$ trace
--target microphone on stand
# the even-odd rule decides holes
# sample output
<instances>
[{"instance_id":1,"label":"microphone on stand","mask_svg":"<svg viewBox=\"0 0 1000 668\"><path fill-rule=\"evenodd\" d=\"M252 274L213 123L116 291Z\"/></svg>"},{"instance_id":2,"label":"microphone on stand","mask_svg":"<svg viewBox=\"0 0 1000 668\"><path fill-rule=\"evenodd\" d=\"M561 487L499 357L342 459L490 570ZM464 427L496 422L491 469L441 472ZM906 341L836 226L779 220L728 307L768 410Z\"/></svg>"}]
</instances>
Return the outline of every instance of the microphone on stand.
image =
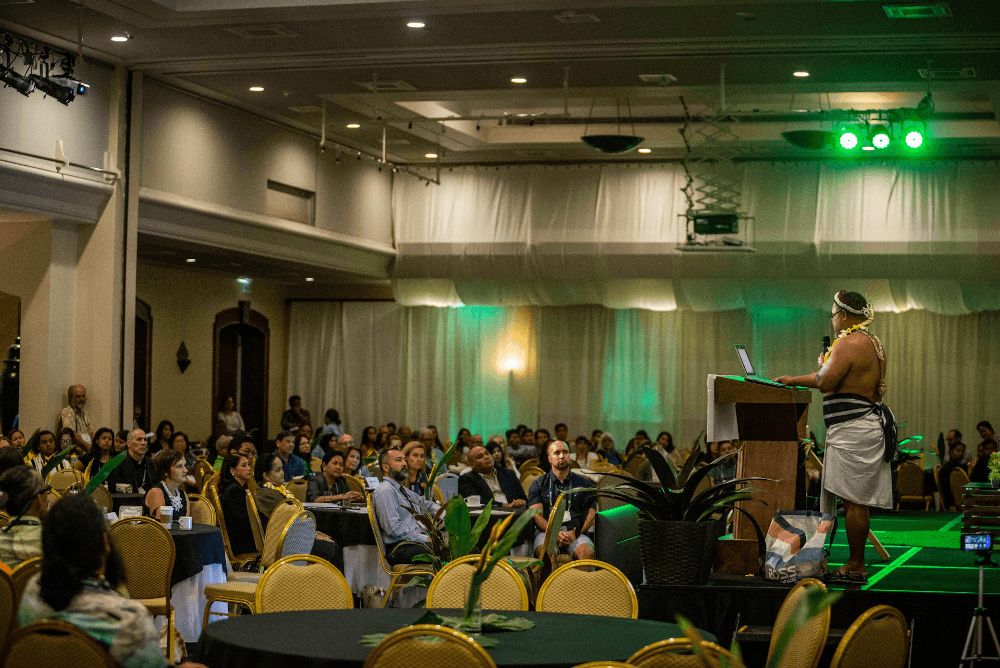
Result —
<instances>
[{"instance_id":1,"label":"microphone on stand","mask_svg":"<svg viewBox=\"0 0 1000 668\"><path fill-rule=\"evenodd\" d=\"M831 340L830 336L824 336L822 339L822 349L824 356L828 352L831 346Z\"/></svg>"}]
</instances>

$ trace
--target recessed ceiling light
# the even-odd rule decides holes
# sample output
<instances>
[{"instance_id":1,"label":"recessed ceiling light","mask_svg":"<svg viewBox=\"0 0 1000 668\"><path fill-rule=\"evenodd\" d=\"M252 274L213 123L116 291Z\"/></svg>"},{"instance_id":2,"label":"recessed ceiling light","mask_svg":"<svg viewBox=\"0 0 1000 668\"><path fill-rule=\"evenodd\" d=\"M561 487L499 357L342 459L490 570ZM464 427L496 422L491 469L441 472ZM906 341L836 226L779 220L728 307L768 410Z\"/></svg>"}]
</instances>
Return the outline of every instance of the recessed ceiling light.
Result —
<instances>
[{"instance_id":1,"label":"recessed ceiling light","mask_svg":"<svg viewBox=\"0 0 1000 668\"><path fill-rule=\"evenodd\" d=\"M637 152L645 154L651 153L652 149L648 148L639 148Z\"/></svg>"},{"instance_id":2,"label":"recessed ceiling light","mask_svg":"<svg viewBox=\"0 0 1000 668\"><path fill-rule=\"evenodd\" d=\"M361 127L360 124L356 123L350 123L345 126L349 129L357 129Z\"/></svg>"},{"instance_id":3,"label":"recessed ceiling light","mask_svg":"<svg viewBox=\"0 0 1000 668\"><path fill-rule=\"evenodd\" d=\"M264 88L261 86L251 86L250 88L249 86L249 91L254 92L263 92Z\"/></svg>"},{"instance_id":4,"label":"recessed ceiling light","mask_svg":"<svg viewBox=\"0 0 1000 668\"><path fill-rule=\"evenodd\" d=\"M438 158L438 154L434 153L426 153L424 158L433 159Z\"/></svg>"},{"instance_id":5,"label":"recessed ceiling light","mask_svg":"<svg viewBox=\"0 0 1000 668\"><path fill-rule=\"evenodd\" d=\"M314 282L315 279L312 277L306 277L305 280L307 282Z\"/></svg>"},{"instance_id":6,"label":"recessed ceiling light","mask_svg":"<svg viewBox=\"0 0 1000 668\"><path fill-rule=\"evenodd\" d=\"M528 83L526 78L519 77L515 77L510 79L511 83L520 84Z\"/></svg>"},{"instance_id":7,"label":"recessed ceiling light","mask_svg":"<svg viewBox=\"0 0 1000 668\"><path fill-rule=\"evenodd\" d=\"M425 27L425 23L421 21L411 21L406 24L408 28L416 29L420 29Z\"/></svg>"},{"instance_id":8,"label":"recessed ceiling light","mask_svg":"<svg viewBox=\"0 0 1000 668\"><path fill-rule=\"evenodd\" d=\"M794 73L793 71L793 76L802 78L810 76L809 72L805 71L795 71Z\"/></svg>"},{"instance_id":9,"label":"recessed ceiling light","mask_svg":"<svg viewBox=\"0 0 1000 668\"><path fill-rule=\"evenodd\" d=\"M111 37L111 41L116 42L126 42L129 40L129 36L124 34L122 35L115 35Z\"/></svg>"},{"instance_id":10,"label":"recessed ceiling light","mask_svg":"<svg viewBox=\"0 0 1000 668\"><path fill-rule=\"evenodd\" d=\"M197 259L193 258L187 258L186 261L188 263L195 263Z\"/></svg>"}]
</instances>

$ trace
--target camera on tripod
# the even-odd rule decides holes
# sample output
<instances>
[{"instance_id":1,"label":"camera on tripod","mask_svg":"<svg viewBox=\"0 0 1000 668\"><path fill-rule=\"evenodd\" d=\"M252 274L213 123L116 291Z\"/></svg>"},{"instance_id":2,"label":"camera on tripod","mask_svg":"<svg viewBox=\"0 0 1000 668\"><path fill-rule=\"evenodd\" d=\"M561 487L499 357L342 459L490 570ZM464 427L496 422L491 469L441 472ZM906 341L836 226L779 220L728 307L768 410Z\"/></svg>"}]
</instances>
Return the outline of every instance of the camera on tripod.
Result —
<instances>
[{"instance_id":1,"label":"camera on tripod","mask_svg":"<svg viewBox=\"0 0 1000 668\"><path fill-rule=\"evenodd\" d=\"M985 533L965 534L964 532L961 536L961 547L963 551L969 551L979 553L985 556L992 552L992 534Z\"/></svg>"}]
</instances>

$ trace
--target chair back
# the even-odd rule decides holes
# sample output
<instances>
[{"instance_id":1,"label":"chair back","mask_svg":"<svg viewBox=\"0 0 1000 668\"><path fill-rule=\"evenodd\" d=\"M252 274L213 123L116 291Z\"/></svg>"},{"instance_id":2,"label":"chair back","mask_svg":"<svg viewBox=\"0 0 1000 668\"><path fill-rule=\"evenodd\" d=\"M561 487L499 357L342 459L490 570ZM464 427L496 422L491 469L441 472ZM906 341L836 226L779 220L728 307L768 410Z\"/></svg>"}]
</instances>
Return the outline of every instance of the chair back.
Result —
<instances>
[{"instance_id":1,"label":"chair back","mask_svg":"<svg viewBox=\"0 0 1000 668\"><path fill-rule=\"evenodd\" d=\"M167 605L170 603L171 577L175 560L175 547L171 535L158 521L147 517L132 517L119 520L111 525L110 531L123 560L125 568L125 581L130 597L134 599L150 599L165 598Z\"/></svg>"},{"instance_id":2,"label":"chair back","mask_svg":"<svg viewBox=\"0 0 1000 668\"><path fill-rule=\"evenodd\" d=\"M392 575L392 570L386 559L384 543L374 506L372 495L368 495L366 499L368 515L371 526L375 539L381 565L386 574Z\"/></svg>"},{"instance_id":3,"label":"chair back","mask_svg":"<svg viewBox=\"0 0 1000 668\"><path fill-rule=\"evenodd\" d=\"M562 528L562 521L567 508L568 501L565 493L561 493L552 507L549 514L540 553L536 551L536 555L543 561L546 561L546 551L557 533ZM553 558L552 566L554 570L559 555L557 551Z\"/></svg>"},{"instance_id":4,"label":"chair back","mask_svg":"<svg viewBox=\"0 0 1000 668\"><path fill-rule=\"evenodd\" d=\"M92 501L100 508L105 509L105 512L112 512L114 508L113 499L109 490L103 485L98 485L89 495Z\"/></svg>"},{"instance_id":5,"label":"chair back","mask_svg":"<svg viewBox=\"0 0 1000 668\"><path fill-rule=\"evenodd\" d=\"M637 668L719 668L724 665L730 668L745 668L745 664L737 660L729 651L714 643L706 641L698 641L698 653L695 653L693 641L684 637L659 641L651 644L639 650L628 659L626 663Z\"/></svg>"},{"instance_id":6,"label":"chair back","mask_svg":"<svg viewBox=\"0 0 1000 668\"><path fill-rule=\"evenodd\" d=\"M598 510L602 511L626 505L626 501L602 495L597 495ZM624 482L622 479L607 475L603 475L599 480L597 484L597 488L612 488L616 485ZM636 495L632 489L622 489L621 492L632 496Z\"/></svg>"},{"instance_id":7,"label":"chair back","mask_svg":"<svg viewBox=\"0 0 1000 668\"><path fill-rule=\"evenodd\" d=\"M203 490L206 479L215 473L211 464L205 459L199 457L196 462L192 474L195 481L195 485L198 490Z\"/></svg>"},{"instance_id":8,"label":"chair back","mask_svg":"<svg viewBox=\"0 0 1000 668\"><path fill-rule=\"evenodd\" d=\"M350 491L358 492L363 495L366 493L365 490L364 483L358 478L352 475L345 475L344 478L348 486Z\"/></svg>"},{"instance_id":9,"label":"chair back","mask_svg":"<svg viewBox=\"0 0 1000 668\"><path fill-rule=\"evenodd\" d=\"M625 473L633 477L638 478L644 467L648 464L646 456L642 454L636 454L624 469Z\"/></svg>"},{"instance_id":10,"label":"chair back","mask_svg":"<svg viewBox=\"0 0 1000 668\"><path fill-rule=\"evenodd\" d=\"M311 457L309 464L312 473L317 474L321 472L322 468L322 459L317 457Z\"/></svg>"},{"instance_id":11,"label":"chair back","mask_svg":"<svg viewBox=\"0 0 1000 668\"><path fill-rule=\"evenodd\" d=\"M53 488L48 493L47 502L48 500L47 506L50 510L52 507L59 498L61 498L62 494L60 491Z\"/></svg>"},{"instance_id":12,"label":"chair back","mask_svg":"<svg viewBox=\"0 0 1000 668\"><path fill-rule=\"evenodd\" d=\"M428 588L425 607L433 608L461 609L465 607L469 589L475 569L481 558L479 555L470 555L451 561L435 575ZM502 560L496 564L488 579L482 584L480 601L483 608L491 610L528 610L529 600L527 589L523 579L512 566Z\"/></svg>"},{"instance_id":13,"label":"chair back","mask_svg":"<svg viewBox=\"0 0 1000 668\"><path fill-rule=\"evenodd\" d=\"M539 468L528 468L520 475L520 482L526 494L530 492L531 484L538 478L545 475L545 472Z\"/></svg>"},{"instance_id":14,"label":"chair back","mask_svg":"<svg viewBox=\"0 0 1000 668\"><path fill-rule=\"evenodd\" d=\"M264 572L256 588L255 601L255 612L260 613L305 610L349 609L354 607L352 592L343 574L335 567L324 559L306 554L300 554L279 559Z\"/></svg>"},{"instance_id":15,"label":"chair back","mask_svg":"<svg viewBox=\"0 0 1000 668\"><path fill-rule=\"evenodd\" d=\"M208 490L212 488L217 490L220 479L220 471L214 471L210 474L207 474L203 479L203 483L200 489L202 495L210 498ZM217 514L220 514L217 507Z\"/></svg>"},{"instance_id":16,"label":"chair back","mask_svg":"<svg viewBox=\"0 0 1000 668\"><path fill-rule=\"evenodd\" d=\"M285 484L286 489L297 499L302 503L306 502L306 497L308 482L307 480L301 478L299 479L293 479Z\"/></svg>"},{"instance_id":17,"label":"chair back","mask_svg":"<svg viewBox=\"0 0 1000 668\"><path fill-rule=\"evenodd\" d=\"M942 465L938 464L933 467L933 476L936 488L939 493L942 491L942 488L940 480L940 474L941 466Z\"/></svg>"},{"instance_id":18,"label":"chair back","mask_svg":"<svg viewBox=\"0 0 1000 668\"><path fill-rule=\"evenodd\" d=\"M206 495L215 512L219 527L223 538L224 546L227 556L231 562L236 560L236 554L233 552L229 538L224 514L221 509L221 501L218 494L218 489L216 485L206 484L205 489Z\"/></svg>"},{"instance_id":19,"label":"chair back","mask_svg":"<svg viewBox=\"0 0 1000 668\"><path fill-rule=\"evenodd\" d=\"M519 474L523 474L527 470L533 468L538 468L540 461L538 458L532 458L527 460L518 467Z\"/></svg>"},{"instance_id":20,"label":"chair back","mask_svg":"<svg viewBox=\"0 0 1000 668\"><path fill-rule=\"evenodd\" d=\"M263 547L261 553L260 565L262 570L267 568L279 558L277 551L283 533L294 516L299 512L295 504L295 500L286 498L277 504L272 511L264 536ZM308 553L311 549L311 544L304 552Z\"/></svg>"},{"instance_id":21,"label":"chair back","mask_svg":"<svg viewBox=\"0 0 1000 668\"><path fill-rule=\"evenodd\" d=\"M286 523L285 528L279 537L275 555L275 560L298 554L310 554L315 541L316 525L315 516L310 511L297 510L295 515Z\"/></svg>"},{"instance_id":22,"label":"chair back","mask_svg":"<svg viewBox=\"0 0 1000 668\"><path fill-rule=\"evenodd\" d=\"M46 483L61 494L74 485L78 485L81 492L84 485L83 475L79 471L72 469L56 468L48 474Z\"/></svg>"},{"instance_id":23,"label":"chair back","mask_svg":"<svg viewBox=\"0 0 1000 668\"><path fill-rule=\"evenodd\" d=\"M598 560L582 559L565 564L554 571L541 586L536 601L536 610L544 612L557 612L575 614L585 614L637 619L638 609L637 597L630 582L620 570L609 564ZM596 567L595 571L585 572L582 567Z\"/></svg>"},{"instance_id":24,"label":"chair back","mask_svg":"<svg viewBox=\"0 0 1000 668\"><path fill-rule=\"evenodd\" d=\"M28 582L41 568L42 557L34 557L22 562L12 570L10 577L13 588L14 611L19 610L21 597L26 587Z\"/></svg>"},{"instance_id":25,"label":"chair back","mask_svg":"<svg viewBox=\"0 0 1000 668\"><path fill-rule=\"evenodd\" d=\"M830 626L831 609L829 606L796 631L787 644L777 666L789 668L815 668L818 664L825 645ZM769 650L769 663L778 641L802 598L806 595L808 588L814 587L826 592L825 584L816 578L805 578L796 584L787 594L780 608L774 624Z\"/></svg>"},{"instance_id":26,"label":"chair back","mask_svg":"<svg viewBox=\"0 0 1000 668\"><path fill-rule=\"evenodd\" d=\"M117 664L108 652L94 639L81 629L67 622L56 619L49 619L35 622L17 630L11 635L10 642L0 664L10 668L36 668L40 666L58 666L62 668L117 668Z\"/></svg>"},{"instance_id":27,"label":"chair back","mask_svg":"<svg viewBox=\"0 0 1000 668\"><path fill-rule=\"evenodd\" d=\"M6 571L0 570L0 650L6 646L9 635L13 626L15 614L17 609L14 604L15 598L14 585L10 575Z\"/></svg>"},{"instance_id":28,"label":"chair back","mask_svg":"<svg viewBox=\"0 0 1000 668\"><path fill-rule=\"evenodd\" d=\"M245 502L250 525L255 545L255 551L262 552L264 545L264 531L252 492L248 488L245 492Z\"/></svg>"},{"instance_id":29,"label":"chair back","mask_svg":"<svg viewBox=\"0 0 1000 668\"><path fill-rule=\"evenodd\" d=\"M906 662L910 639L906 620L900 611L893 607L885 605L878 605L861 614L845 633L834 654L829 668L902 668Z\"/></svg>"},{"instance_id":30,"label":"chair back","mask_svg":"<svg viewBox=\"0 0 1000 668\"><path fill-rule=\"evenodd\" d=\"M412 668L436 668L440 666L452 666L466 668L496 668L496 664L483 648L470 637L458 631L438 625L421 624L408 626L389 634L369 655L362 668L397 668L402 665Z\"/></svg>"},{"instance_id":31,"label":"chair back","mask_svg":"<svg viewBox=\"0 0 1000 668\"><path fill-rule=\"evenodd\" d=\"M599 473L621 473L621 470L617 467L605 461L597 461L590 465L590 470Z\"/></svg>"},{"instance_id":32,"label":"chair back","mask_svg":"<svg viewBox=\"0 0 1000 668\"><path fill-rule=\"evenodd\" d=\"M950 474L948 483L950 484L955 505L960 511L963 506L963 487L970 482L969 477L966 471L960 467L956 467Z\"/></svg>"},{"instance_id":33,"label":"chair back","mask_svg":"<svg viewBox=\"0 0 1000 668\"><path fill-rule=\"evenodd\" d=\"M908 461L899 465L898 469L897 488L899 496L919 497L923 497L924 493L924 478L923 471L913 461Z\"/></svg>"},{"instance_id":34,"label":"chair back","mask_svg":"<svg viewBox=\"0 0 1000 668\"><path fill-rule=\"evenodd\" d=\"M0 511L0 528L1 528L10 522L10 515L3 511Z\"/></svg>"},{"instance_id":35,"label":"chair back","mask_svg":"<svg viewBox=\"0 0 1000 668\"><path fill-rule=\"evenodd\" d=\"M215 510L211 503L202 494L187 494L188 500L188 511L194 523L213 525L217 525L217 520Z\"/></svg>"}]
</instances>

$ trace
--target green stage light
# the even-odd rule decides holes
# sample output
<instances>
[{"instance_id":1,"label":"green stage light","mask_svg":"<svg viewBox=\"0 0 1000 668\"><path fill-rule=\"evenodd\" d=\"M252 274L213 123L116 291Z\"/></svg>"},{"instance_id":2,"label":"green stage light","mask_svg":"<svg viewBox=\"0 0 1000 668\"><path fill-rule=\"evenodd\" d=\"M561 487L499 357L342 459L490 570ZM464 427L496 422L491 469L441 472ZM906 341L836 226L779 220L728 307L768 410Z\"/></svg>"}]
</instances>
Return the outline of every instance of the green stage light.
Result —
<instances>
[{"instance_id":1,"label":"green stage light","mask_svg":"<svg viewBox=\"0 0 1000 668\"><path fill-rule=\"evenodd\" d=\"M871 140L872 145L877 149L882 149L886 148L890 145L891 141L889 134L883 130L879 130L872 135Z\"/></svg>"},{"instance_id":2,"label":"green stage light","mask_svg":"<svg viewBox=\"0 0 1000 668\"><path fill-rule=\"evenodd\" d=\"M922 133L916 130L912 130L906 134L904 140L907 146L912 149L919 148L923 143L924 139Z\"/></svg>"},{"instance_id":3,"label":"green stage light","mask_svg":"<svg viewBox=\"0 0 1000 668\"><path fill-rule=\"evenodd\" d=\"M843 149L850 150L857 148L859 144L859 138L856 130L848 128L842 130L839 139L839 144Z\"/></svg>"}]
</instances>

